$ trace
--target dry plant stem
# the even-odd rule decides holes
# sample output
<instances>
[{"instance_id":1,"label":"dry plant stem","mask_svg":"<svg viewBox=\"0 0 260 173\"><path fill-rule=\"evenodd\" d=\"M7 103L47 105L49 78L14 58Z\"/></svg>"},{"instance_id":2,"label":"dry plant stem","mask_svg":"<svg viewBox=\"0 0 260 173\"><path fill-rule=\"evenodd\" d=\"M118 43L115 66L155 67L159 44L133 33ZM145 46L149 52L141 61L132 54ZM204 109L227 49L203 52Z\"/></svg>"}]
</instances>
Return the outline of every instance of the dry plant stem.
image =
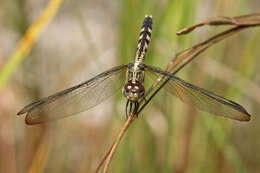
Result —
<instances>
[{"instance_id":1,"label":"dry plant stem","mask_svg":"<svg viewBox=\"0 0 260 173\"><path fill-rule=\"evenodd\" d=\"M176 74L179 71L185 66L189 63L200 54L206 50L208 48L214 44L236 33L241 30L250 27L248 26L239 26L225 31L212 37L209 39L190 48L190 52L187 53L188 55L189 56L185 55L179 59L182 60L179 62L186 60L184 59L189 58L188 60L172 73L172 74ZM172 69L176 66L168 66L167 69L168 71L172 71ZM196 53L192 56L190 58L190 55L194 53L195 51Z\"/></svg>"},{"instance_id":2,"label":"dry plant stem","mask_svg":"<svg viewBox=\"0 0 260 173\"><path fill-rule=\"evenodd\" d=\"M250 27L251 26L238 26L220 33L212 37L207 40L196 45L188 49L186 49L184 55L180 57L180 59L174 63L170 62L166 69L167 72L172 71L173 68L181 62L185 60L185 59L190 57L194 52L199 51L205 48L207 48L220 41L243 29ZM175 62L176 56L179 56L179 54L176 54L173 59L174 59ZM182 68L178 69L177 68L178 71Z\"/></svg>"},{"instance_id":3,"label":"dry plant stem","mask_svg":"<svg viewBox=\"0 0 260 173\"><path fill-rule=\"evenodd\" d=\"M100 169L104 163L111 152L112 148L114 147L115 143L113 143L110 147L110 148L104 157L95 171L95 173L98 173Z\"/></svg>"},{"instance_id":4,"label":"dry plant stem","mask_svg":"<svg viewBox=\"0 0 260 173\"><path fill-rule=\"evenodd\" d=\"M110 151L108 156L106 160L105 158L106 162L104 168L103 173L107 173L108 171L109 166L111 162L113 156L116 150L116 149L120 142L123 136L127 130L128 128L131 124L136 118L136 115L130 115L125 123L116 140L112 146L111 151Z\"/></svg>"},{"instance_id":5,"label":"dry plant stem","mask_svg":"<svg viewBox=\"0 0 260 173\"><path fill-rule=\"evenodd\" d=\"M203 50L201 53L207 49L207 48L233 34L234 34L242 29L244 29L248 27L253 27L251 26L238 26L231 29L225 31L212 37L205 41L195 45L192 47L182 51L176 54L167 66L165 70L166 72L170 72L178 65L182 62L186 60L186 62L173 72L173 74L177 73L179 71L187 64L193 59L198 55L195 54L196 56L190 56L196 52L200 52L200 50ZM152 88L156 87L163 78L163 76L160 76L153 85ZM150 90L149 88L148 92Z\"/></svg>"},{"instance_id":6,"label":"dry plant stem","mask_svg":"<svg viewBox=\"0 0 260 173\"><path fill-rule=\"evenodd\" d=\"M43 172L44 169L49 159L50 154L52 147L52 138L51 140L48 132L45 132L43 138L41 140L39 147L36 152L33 159L30 167L28 171L28 173L38 173Z\"/></svg>"},{"instance_id":7,"label":"dry plant stem","mask_svg":"<svg viewBox=\"0 0 260 173\"><path fill-rule=\"evenodd\" d=\"M255 14L243 15L244 16L229 17L221 16L208 19L202 22L181 30L177 32L178 35L185 34L187 34L197 28L206 25L210 25L214 26L219 25L229 25L246 26L253 26L260 25L260 13L253 13Z\"/></svg>"}]
</instances>

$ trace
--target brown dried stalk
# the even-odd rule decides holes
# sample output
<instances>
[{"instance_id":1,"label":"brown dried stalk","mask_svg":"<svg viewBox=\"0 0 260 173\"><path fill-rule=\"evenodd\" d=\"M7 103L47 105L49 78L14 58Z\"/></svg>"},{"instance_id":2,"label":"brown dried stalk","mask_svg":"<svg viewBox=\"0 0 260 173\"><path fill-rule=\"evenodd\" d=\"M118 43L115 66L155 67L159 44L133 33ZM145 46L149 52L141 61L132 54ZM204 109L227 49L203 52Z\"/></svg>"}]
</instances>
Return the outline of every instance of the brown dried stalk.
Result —
<instances>
[{"instance_id":1,"label":"brown dried stalk","mask_svg":"<svg viewBox=\"0 0 260 173\"><path fill-rule=\"evenodd\" d=\"M110 153L111 152L113 147L114 147L115 143L113 143L108 151L100 163L95 171L95 173L98 173L100 169L104 163L107 159ZM126 122L127 124L127 121Z\"/></svg>"},{"instance_id":2,"label":"brown dried stalk","mask_svg":"<svg viewBox=\"0 0 260 173\"><path fill-rule=\"evenodd\" d=\"M251 26L260 25L260 13L252 13L254 14L250 14L241 16L233 17L229 17L221 16L209 19L197 24L187 28L185 28L177 32L178 35L185 34L189 33L190 32L199 27L206 25L229 25L246 26Z\"/></svg>"},{"instance_id":3,"label":"brown dried stalk","mask_svg":"<svg viewBox=\"0 0 260 173\"><path fill-rule=\"evenodd\" d=\"M258 26L260 25L260 14L252 14L243 16L235 17L218 17L210 19L200 23L188 28L186 28L176 33L179 35L182 34L186 34L190 32L196 28L205 25L237 25L236 27L226 30L210 38L205 41L195 45L191 47L176 54L170 62L165 70L167 72L172 72L172 74L176 74L178 72L187 65L199 55L213 45L244 29L251 27ZM125 123L116 140L111 147L99 165L95 173L97 173L105 161L106 159L106 163L104 169L104 173L107 173L110 164L115 151L121 140L128 128L136 118L136 115L131 115ZM149 98L143 103L138 111L138 115L157 93L167 82L170 79L166 79L161 85L162 78L164 77L160 76L148 91ZM150 94L156 86L160 86L151 94Z\"/></svg>"},{"instance_id":4,"label":"brown dried stalk","mask_svg":"<svg viewBox=\"0 0 260 173\"><path fill-rule=\"evenodd\" d=\"M131 124L136 118L136 115L130 115L127 120L119 134L117 138L112 146L107 158L107 160L105 164L103 173L107 173L109 166L111 162L111 161L116 149L120 142L123 136L127 130L128 128Z\"/></svg>"}]
</instances>

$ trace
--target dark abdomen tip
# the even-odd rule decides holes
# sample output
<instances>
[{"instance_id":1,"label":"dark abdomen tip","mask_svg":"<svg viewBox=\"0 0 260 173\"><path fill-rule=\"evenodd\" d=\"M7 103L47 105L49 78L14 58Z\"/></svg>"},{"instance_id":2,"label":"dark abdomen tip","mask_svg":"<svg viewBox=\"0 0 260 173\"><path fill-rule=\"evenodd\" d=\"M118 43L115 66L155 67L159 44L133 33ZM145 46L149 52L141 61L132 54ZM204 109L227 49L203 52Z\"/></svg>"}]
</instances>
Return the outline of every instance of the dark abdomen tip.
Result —
<instances>
[{"instance_id":1,"label":"dark abdomen tip","mask_svg":"<svg viewBox=\"0 0 260 173\"><path fill-rule=\"evenodd\" d=\"M143 23L142 28L145 27L149 27L152 31L152 16L150 15L146 15L144 20Z\"/></svg>"}]
</instances>

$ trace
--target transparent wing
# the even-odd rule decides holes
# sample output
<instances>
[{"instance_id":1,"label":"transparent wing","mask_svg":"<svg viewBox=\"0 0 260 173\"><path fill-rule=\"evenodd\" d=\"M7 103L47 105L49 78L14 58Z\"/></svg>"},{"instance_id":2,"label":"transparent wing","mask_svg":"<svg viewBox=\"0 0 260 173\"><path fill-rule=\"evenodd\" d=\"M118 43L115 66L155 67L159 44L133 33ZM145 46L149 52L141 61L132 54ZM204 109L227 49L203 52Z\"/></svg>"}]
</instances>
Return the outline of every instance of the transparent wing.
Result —
<instances>
[{"instance_id":1,"label":"transparent wing","mask_svg":"<svg viewBox=\"0 0 260 173\"><path fill-rule=\"evenodd\" d=\"M92 108L106 99L114 93L119 90L123 85L123 81L127 67L127 65L121 65L123 66L118 66L106 71L87 81L70 88L62 91L50 96L25 106L22 110L18 112L18 115L22 114L27 113L25 120L27 124L37 124L66 117L86 110Z\"/></svg>"},{"instance_id":2,"label":"transparent wing","mask_svg":"<svg viewBox=\"0 0 260 173\"><path fill-rule=\"evenodd\" d=\"M166 76L169 80L165 86L165 89L172 94L177 97L183 102L193 106L203 111L205 111L218 116L228 117L229 118L242 121L249 121L250 119L250 114L240 105L239 104L227 99L217 95L211 92L201 88L188 83L177 77L169 73L163 71L156 67L152 67L150 66L144 65L146 69L157 74L157 76L160 75Z\"/></svg>"}]
</instances>

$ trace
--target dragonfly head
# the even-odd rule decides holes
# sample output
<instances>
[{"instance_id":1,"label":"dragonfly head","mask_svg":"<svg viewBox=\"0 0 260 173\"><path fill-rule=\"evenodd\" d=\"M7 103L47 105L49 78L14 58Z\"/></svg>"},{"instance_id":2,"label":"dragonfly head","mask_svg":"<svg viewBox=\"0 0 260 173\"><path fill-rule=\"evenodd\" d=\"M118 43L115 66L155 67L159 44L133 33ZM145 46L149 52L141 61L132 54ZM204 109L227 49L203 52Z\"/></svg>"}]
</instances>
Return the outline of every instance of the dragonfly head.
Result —
<instances>
[{"instance_id":1,"label":"dragonfly head","mask_svg":"<svg viewBox=\"0 0 260 173\"><path fill-rule=\"evenodd\" d=\"M138 102L138 101L144 94L145 90L142 84L137 82L135 83L133 83L130 81L126 83L123 89L123 95L131 102Z\"/></svg>"}]
</instances>

